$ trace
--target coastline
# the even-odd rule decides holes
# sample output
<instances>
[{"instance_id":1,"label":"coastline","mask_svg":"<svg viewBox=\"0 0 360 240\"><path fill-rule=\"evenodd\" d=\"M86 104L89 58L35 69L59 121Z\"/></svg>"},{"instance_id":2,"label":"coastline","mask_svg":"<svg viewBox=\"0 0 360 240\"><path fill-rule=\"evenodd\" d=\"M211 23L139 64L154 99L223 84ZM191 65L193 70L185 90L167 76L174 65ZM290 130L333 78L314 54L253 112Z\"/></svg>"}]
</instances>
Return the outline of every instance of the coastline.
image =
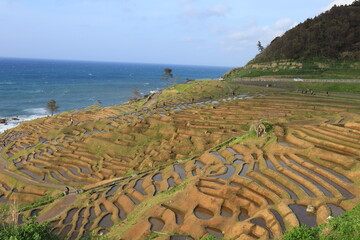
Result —
<instances>
[{"instance_id":1,"label":"coastline","mask_svg":"<svg viewBox=\"0 0 360 240\"><path fill-rule=\"evenodd\" d=\"M0 115L0 119L7 119L6 124L2 123L0 123L0 134L1 134L7 131L16 127L22 123L49 116L49 115L44 113L47 111L43 108L44 111L37 112L40 114L23 115L19 116L13 116L1 117ZM140 103L143 100L151 100L146 97L151 95L153 91L158 94L162 91L168 88L174 87L177 84L173 85L161 88L158 88L155 90L150 90L149 93L143 94L143 98L137 99L137 103L140 99ZM105 108L126 104L133 98L129 97L127 100L120 103L115 104L111 105L106 105L100 106L98 107ZM195 79L189 82L204 81L213 81L215 82L219 80L215 78L202 78L198 79ZM73 111L77 111L88 108L89 106L86 107L78 109L75 108L70 110L58 112L56 115L64 112ZM187 84L186 82L184 83L177 83L180 84ZM18 120L13 120L13 119L17 119ZM96 105L91 105L94 106Z\"/></svg>"},{"instance_id":2,"label":"coastline","mask_svg":"<svg viewBox=\"0 0 360 240\"><path fill-rule=\"evenodd\" d=\"M0 122L0 134L1 134L20 125L21 123L31 121L37 119L43 118L49 116L49 114L43 114L47 111L44 108L45 112L43 111L39 112L39 114L24 115L18 116L13 116L1 117L0 115L0 120L5 120L5 124ZM99 106L99 107L103 108L107 108L113 106L122 105L128 103L132 98L129 97L126 101L119 103L111 105L109 105ZM62 111L59 112L54 115L57 115L65 112L74 111L78 111L92 106L96 106L98 105L93 105L78 109L75 108L70 110ZM150 94L155 90L151 90L148 94L143 94L144 98ZM159 91L164 89L167 87L160 89L156 89L155 92L159 92Z\"/></svg>"},{"instance_id":3,"label":"coastline","mask_svg":"<svg viewBox=\"0 0 360 240\"><path fill-rule=\"evenodd\" d=\"M0 123L0 134L4 133L5 132L10 129L14 128L21 124L21 123L33 120L40 118L46 117L48 115L31 115L27 116L20 116L8 117L4 118L0 117L0 119L7 119L6 123Z\"/></svg>"}]
</instances>

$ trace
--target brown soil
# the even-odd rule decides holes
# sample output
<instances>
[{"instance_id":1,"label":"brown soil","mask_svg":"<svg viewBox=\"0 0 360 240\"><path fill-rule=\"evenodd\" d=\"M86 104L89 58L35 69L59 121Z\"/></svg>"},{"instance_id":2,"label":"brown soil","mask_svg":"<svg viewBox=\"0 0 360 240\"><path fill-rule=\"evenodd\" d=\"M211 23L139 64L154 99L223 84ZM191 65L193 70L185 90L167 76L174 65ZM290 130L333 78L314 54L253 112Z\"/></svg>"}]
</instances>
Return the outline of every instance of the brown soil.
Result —
<instances>
[{"instance_id":1,"label":"brown soil","mask_svg":"<svg viewBox=\"0 0 360 240\"><path fill-rule=\"evenodd\" d=\"M171 234L191 236L195 239L211 234L230 239L267 239L281 236L285 230L303 223L311 225L324 223L328 216L351 208L359 201L360 112L356 101L288 93L284 94L255 95L250 98L227 98L198 103L183 103L150 109L146 107L136 111L127 105L113 109L103 109L90 113L82 111L72 116L75 122L70 123L66 114L23 125L2 136L5 147L2 155L8 159L8 169L1 172L15 177L27 184L36 184L42 187L55 187L70 185L80 187L87 191L77 197L70 195L47 206L48 211L40 212L40 221L53 219L54 230L75 239L93 230L97 233L108 232L110 239L146 239L152 231L164 233L168 236L160 239L169 239ZM260 119L275 123L275 131L241 141L240 137L248 132L248 128ZM303 212L307 205L315 206L315 215L309 217ZM215 148L214 147L231 138L234 140ZM44 183L40 183L36 178L43 179Z\"/></svg>"}]
</instances>

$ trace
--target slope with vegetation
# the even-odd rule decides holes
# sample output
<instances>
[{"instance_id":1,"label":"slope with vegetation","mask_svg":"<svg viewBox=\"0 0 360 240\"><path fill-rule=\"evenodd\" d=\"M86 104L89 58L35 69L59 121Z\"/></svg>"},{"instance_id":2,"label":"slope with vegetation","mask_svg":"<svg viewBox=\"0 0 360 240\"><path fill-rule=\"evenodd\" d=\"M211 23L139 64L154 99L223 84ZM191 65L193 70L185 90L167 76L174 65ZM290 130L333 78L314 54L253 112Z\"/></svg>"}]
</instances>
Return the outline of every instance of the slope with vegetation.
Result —
<instances>
[{"instance_id":1,"label":"slope with vegetation","mask_svg":"<svg viewBox=\"0 0 360 240\"><path fill-rule=\"evenodd\" d=\"M330 10L323 13L313 19L309 19L286 32L283 36L275 38L267 47L244 67L235 69L226 74L226 77L231 79L238 78L277 77L286 78L299 77L303 78L336 79L342 78L349 79L359 79L360 73L360 1L356 0L351 5L345 6L335 6Z\"/></svg>"},{"instance_id":2,"label":"slope with vegetation","mask_svg":"<svg viewBox=\"0 0 360 240\"><path fill-rule=\"evenodd\" d=\"M360 238L359 234L360 230L360 204L359 204L351 210L342 215L338 217L331 218L328 223L325 224L318 227L311 228L307 228L303 224L302 226L293 228L292 230L285 233L283 240L338 240L342 239L351 240L357 240Z\"/></svg>"}]
</instances>

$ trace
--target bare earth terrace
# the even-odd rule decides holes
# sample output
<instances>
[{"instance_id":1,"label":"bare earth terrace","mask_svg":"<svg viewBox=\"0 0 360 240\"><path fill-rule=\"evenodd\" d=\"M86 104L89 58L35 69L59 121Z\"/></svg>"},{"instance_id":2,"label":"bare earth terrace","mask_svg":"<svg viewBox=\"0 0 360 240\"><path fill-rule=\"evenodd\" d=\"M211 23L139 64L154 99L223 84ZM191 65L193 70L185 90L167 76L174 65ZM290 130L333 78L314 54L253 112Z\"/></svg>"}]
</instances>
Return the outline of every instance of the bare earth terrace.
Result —
<instances>
[{"instance_id":1,"label":"bare earth terrace","mask_svg":"<svg viewBox=\"0 0 360 240\"><path fill-rule=\"evenodd\" d=\"M49 188L57 194L67 186L71 188L69 197L25 211L24 215L38 214L41 221L51 220L55 231L73 240L92 232L104 234L115 239L145 239L151 235L164 239L185 239L187 235L195 240L210 233L218 238L249 239L267 239L281 236L284 231L300 224L314 226L326 222L328 216L336 216L351 208L359 202L360 119L359 96L351 100L334 96L306 96L296 93L269 92L264 94L238 93L199 102L195 100L174 102L169 104L159 101L142 108L127 105L58 115L22 125L0 136L4 146L2 153L3 165L0 172L0 204L6 204L12 201L32 202L44 196ZM259 137L249 134L250 127L260 120L272 123L273 129ZM306 215L306 208L309 204L316 209L312 215Z\"/></svg>"}]
</instances>

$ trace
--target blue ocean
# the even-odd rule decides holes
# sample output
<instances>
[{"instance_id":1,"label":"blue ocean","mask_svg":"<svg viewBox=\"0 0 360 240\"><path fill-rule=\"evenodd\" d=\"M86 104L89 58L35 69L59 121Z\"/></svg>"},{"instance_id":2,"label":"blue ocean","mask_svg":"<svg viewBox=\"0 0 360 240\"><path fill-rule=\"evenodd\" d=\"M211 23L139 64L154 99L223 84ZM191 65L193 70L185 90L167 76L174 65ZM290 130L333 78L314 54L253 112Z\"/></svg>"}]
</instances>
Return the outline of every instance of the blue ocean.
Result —
<instances>
[{"instance_id":1,"label":"blue ocean","mask_svg":"<svg viewBox=\"0 0 360 240\"><path fill-rule=\"evenodd\" d=\"M75 109L78 109L93 105L96 100L100 100L104 106L120 104L130 99L133 95L132 90L137 89L146 95L149 91L160 89L166 87L166 83L161 78L165 68L171 68L174 76L178 78L178 82L183 82L187 79L218 78L231 68L222 67L151 64L127 63L93 62L48 60L16 59L0 58L0 118L9 118L7 125L0 124L0 133L6 129L12 128L21 122L48 115L45 106L50 99L54 99L60 107L59 112ZM15 117L20 120L10 120Z\"/></svg>"}]
</instances>

